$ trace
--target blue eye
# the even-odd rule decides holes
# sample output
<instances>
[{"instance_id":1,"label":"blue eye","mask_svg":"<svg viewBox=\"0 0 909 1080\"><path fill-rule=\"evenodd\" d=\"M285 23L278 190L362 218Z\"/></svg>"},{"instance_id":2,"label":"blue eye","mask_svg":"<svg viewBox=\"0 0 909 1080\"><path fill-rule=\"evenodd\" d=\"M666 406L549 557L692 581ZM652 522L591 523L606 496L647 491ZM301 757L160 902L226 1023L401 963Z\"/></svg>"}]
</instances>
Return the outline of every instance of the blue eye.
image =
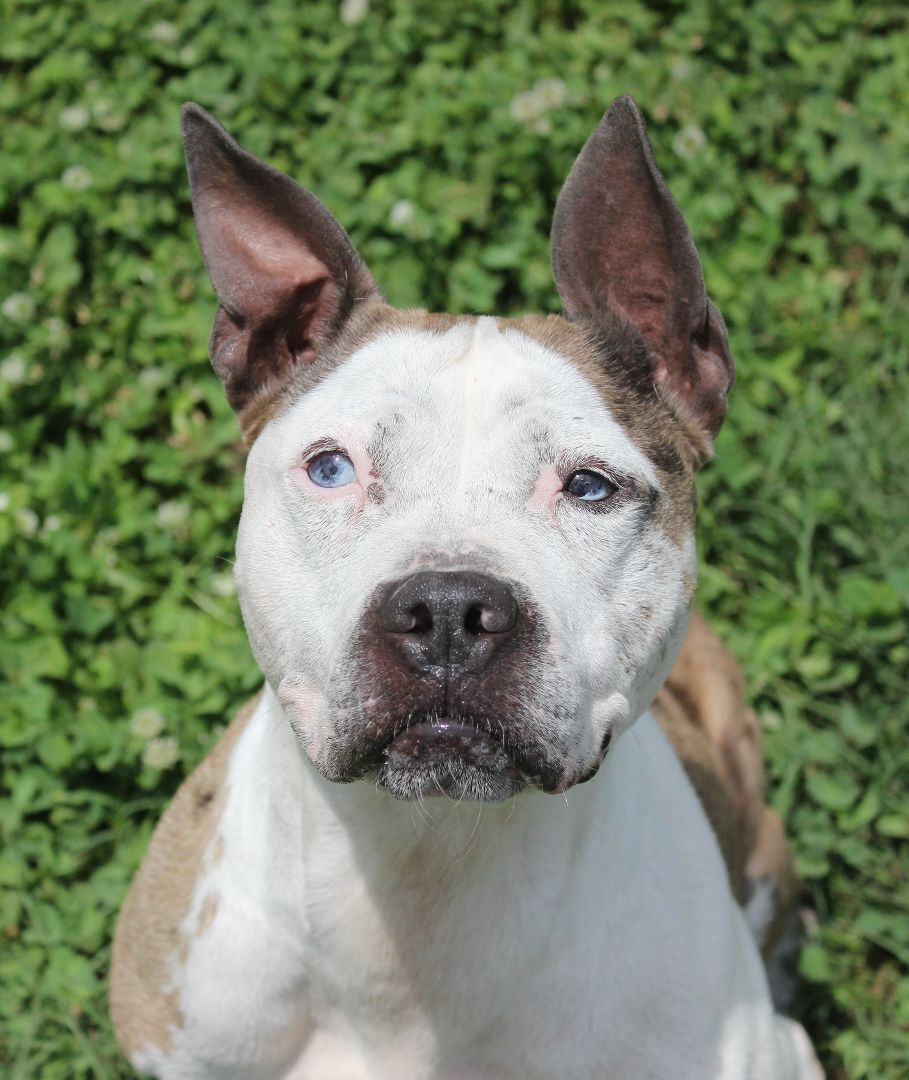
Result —
<instances>
[{"instance_id":1,"label":"blue eye","mask_svg":"<svg viewBox=\"0 0 909 1080\"><path fill-rule=\"evenodd\" d=\"M618 490L617 486L605 477L598 473L591 470L580 470L573 473L566 482L563 490L574 497L587 502L599 502L606 499Z\"/></svg>"},{"instance_id":2,"label":"blue eye","mask_svg":"<svg viewBox=\"0 0 909 1080\"><path fill-rule=\"evenodd\" d=\"M356 481L356 473L353 464L347 455L339 451L327 451L316 455L307 465L307 471L310 478L317 486L325 488L337 488L349 485Z\"/></svg>"}]
</instances>

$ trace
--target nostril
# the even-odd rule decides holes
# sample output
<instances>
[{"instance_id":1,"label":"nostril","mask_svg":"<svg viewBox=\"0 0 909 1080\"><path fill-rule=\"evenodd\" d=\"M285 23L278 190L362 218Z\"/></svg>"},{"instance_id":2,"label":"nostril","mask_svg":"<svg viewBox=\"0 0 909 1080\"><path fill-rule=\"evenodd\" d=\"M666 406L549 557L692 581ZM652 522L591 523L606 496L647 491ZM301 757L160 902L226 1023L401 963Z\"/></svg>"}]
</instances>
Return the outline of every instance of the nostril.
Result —
<instances>
[{"instance_id":1,"label":"nostril","mask_svg":"<svg viewBox=\"0 0 909 1080\"><path fill-rule=\"evenodd\" d=\"M390 633L400 635L426 635L433 629L434 622L430 606L421 601L409 602L409 598L399 598L397 603L394 599L382 610L382 623L384 630Z\"/></svg>"},{"instance_id":2,"label":"nostril","mask_svg":"<svg viewBox=\"0 0 909 1080\"><path fill-rule=\"evenodd\" d=\"M421 603L413 606L408 613L410 617L411 623L405 632L409 633L418 634L428 633L433 628L433 620L429 607L425 604Z\"/></svg>"},{"instance_id":3,"label":"nostril","mask_svg":"<svg viewBox=\"0 0 909 1080\"><path fill-rule=\"evenodd\" d=\"M483 608L479 605L474 604L466 611L464 626L469 635L478 635L486 630L483 625Z\"/></svg>"},{"instance_id":4,"label":"nostril","mask_svg":"<svg viewBox=\"0 0 909 1080\"><path fill-rule=\"evenodd\" d=\"M473 604L467 611L464 624L468 633L473 635L506 633L514 628L517 616L517 606L512 602L499 605Z\"/></svg>"}]
</instances>

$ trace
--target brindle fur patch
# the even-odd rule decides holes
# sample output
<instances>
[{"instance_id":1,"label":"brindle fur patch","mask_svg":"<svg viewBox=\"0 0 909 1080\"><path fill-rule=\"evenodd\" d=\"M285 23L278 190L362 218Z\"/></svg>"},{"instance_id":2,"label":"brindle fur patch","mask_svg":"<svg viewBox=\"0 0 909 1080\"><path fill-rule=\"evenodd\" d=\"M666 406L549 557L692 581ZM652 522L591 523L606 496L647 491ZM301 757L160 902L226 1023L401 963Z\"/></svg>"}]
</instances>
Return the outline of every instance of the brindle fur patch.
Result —
<instances>
[{"instance_id":1,"label":"brindle fur patch","mask_svg":"<svg viewBox=\"0 0 909 1080\"><path fill-rule=\"evenodd\" d=\"M656 505L654 520L664 535L679 546L690 534L696 509L694 473L698 465L710 457L709 440L681 421L671 405L657 395L650 383L640 384L637 374L646 367L643 342L631 329L617 322L605 330L581 320L569 320L557 315L544 316L530 315L515 320L500 320L500 325L517 330L569 360L594 386L613 417L654 465L667 497Z\"/></svg>"},{"instance_id":2,"label":"brindle fur patch","mask_svg":"<svg viewBox=\"0 0 909 1080\"><path fill-rule=\"evenodd\" d=\"M190 908L200 872L219 857L219 846L212 843L227 798L226 777L231 752L258 704L258 695L240 711L212 751L184 782L158 824L144 860L130 890L118 921L112 955L110 996L111 1016L121 1045L131 1057L152 1046L165 1054L171 1049L171 1032L183 1026L176 993L168 989L171 957L184 955L188 943L181 940L179 929ZM203 926L214 917L218 900L213 895L204 902L200 919Z\"/></svg>"},{"instance_id":3,"label":"brindle fur patch","mask_svg":"<svg viewBox=\"0 0 909 1080\"><path fill-rule=\"evenodd\" d=\"M737 662L699 614L693 614L679 658L653 705L653 711L674 747L699 796L716 835L727 866L731 888L739 903L746 903L758 881L771 884L775 910L762 946L767 954L790 918L797 899L798 887L791 856L777 815L765 805L763 794L764 777L759 726L755 714L744 704L743 678Z\"/></svg>"}]
</instances>

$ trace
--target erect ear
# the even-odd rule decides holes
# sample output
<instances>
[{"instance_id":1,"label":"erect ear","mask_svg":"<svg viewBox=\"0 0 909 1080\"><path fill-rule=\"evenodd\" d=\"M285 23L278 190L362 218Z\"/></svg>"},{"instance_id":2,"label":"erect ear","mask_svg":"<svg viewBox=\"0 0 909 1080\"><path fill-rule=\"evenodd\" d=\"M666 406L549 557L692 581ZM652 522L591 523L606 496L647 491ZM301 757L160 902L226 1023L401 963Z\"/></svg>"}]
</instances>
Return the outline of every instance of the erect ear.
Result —
<instances>
[{"instance_id":1,"label":"erect ear","mask_svg":"<svg viewBox=\"0 0 909 1080\"><path fill-rule=\"evenodd\" d=\"M210 343L211 361L235 410L240 411L259 393L280 387L295 366L313 361L336 334L357 303L378 293L375 283L341 226L314 196L286 176L245 152L209 114L195 104L186 104L180 116L198 240L219 304Z\"/></svg>"},{"instance_id":2,"label":"erect ear","mask_svg":"<svg viewBox=\"0 0 909 1080\"><path fill-rule=\"evenodd\" d=\"M722 316L707 296L698 254L682 216L657 167L639 108L630 96L616 99L579 155L558 199L552 230L552 257L556 283L567 315L601 321L617 316L635 327L649 347L653 383L671 393L712 437L720 427L726 411L726 395L733 382L733 366Z\"/></svg>"}]
</instances>

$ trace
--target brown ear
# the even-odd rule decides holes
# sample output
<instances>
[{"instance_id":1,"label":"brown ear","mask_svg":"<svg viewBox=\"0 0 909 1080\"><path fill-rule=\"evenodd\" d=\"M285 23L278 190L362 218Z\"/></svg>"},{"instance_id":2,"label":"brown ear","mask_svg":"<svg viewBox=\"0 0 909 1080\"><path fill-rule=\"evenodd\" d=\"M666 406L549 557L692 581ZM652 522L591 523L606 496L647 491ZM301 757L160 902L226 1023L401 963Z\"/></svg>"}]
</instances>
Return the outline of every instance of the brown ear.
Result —
<instances>
[{"instance_id":1,"label":"brown ear","mask_svg":"<svg viewBox=\"0 0 909 1080\"><path fill-rule=\"evenodd\" d=\"M209 114L195 104L185 104L181 113L181 124L198 239L219 304L210 343L211 361L235 410L240 411L259 393L280 386L294 367L315 360L359 301L379 294L375 283L341 226L315 197L291 179L245 152Z\"/></svg>"},{"instance_id":2,"label":"brown ear","mask_svg":"<svg viewBox=\"0 0 909 1080\"><path fill-rule=\"evenodd\" d=\"M640 110L630 96L616 99L579 155L559 197L552 227L552 257L556 283L567 315L603 321L616 316L631 324L648 344L654 385L667 389L712 436L719 428L726 412L726 395L733 382L733 364L721 315L707 296L699 258L689 231L655 163Z\"/></svg>"}]
</instances>

